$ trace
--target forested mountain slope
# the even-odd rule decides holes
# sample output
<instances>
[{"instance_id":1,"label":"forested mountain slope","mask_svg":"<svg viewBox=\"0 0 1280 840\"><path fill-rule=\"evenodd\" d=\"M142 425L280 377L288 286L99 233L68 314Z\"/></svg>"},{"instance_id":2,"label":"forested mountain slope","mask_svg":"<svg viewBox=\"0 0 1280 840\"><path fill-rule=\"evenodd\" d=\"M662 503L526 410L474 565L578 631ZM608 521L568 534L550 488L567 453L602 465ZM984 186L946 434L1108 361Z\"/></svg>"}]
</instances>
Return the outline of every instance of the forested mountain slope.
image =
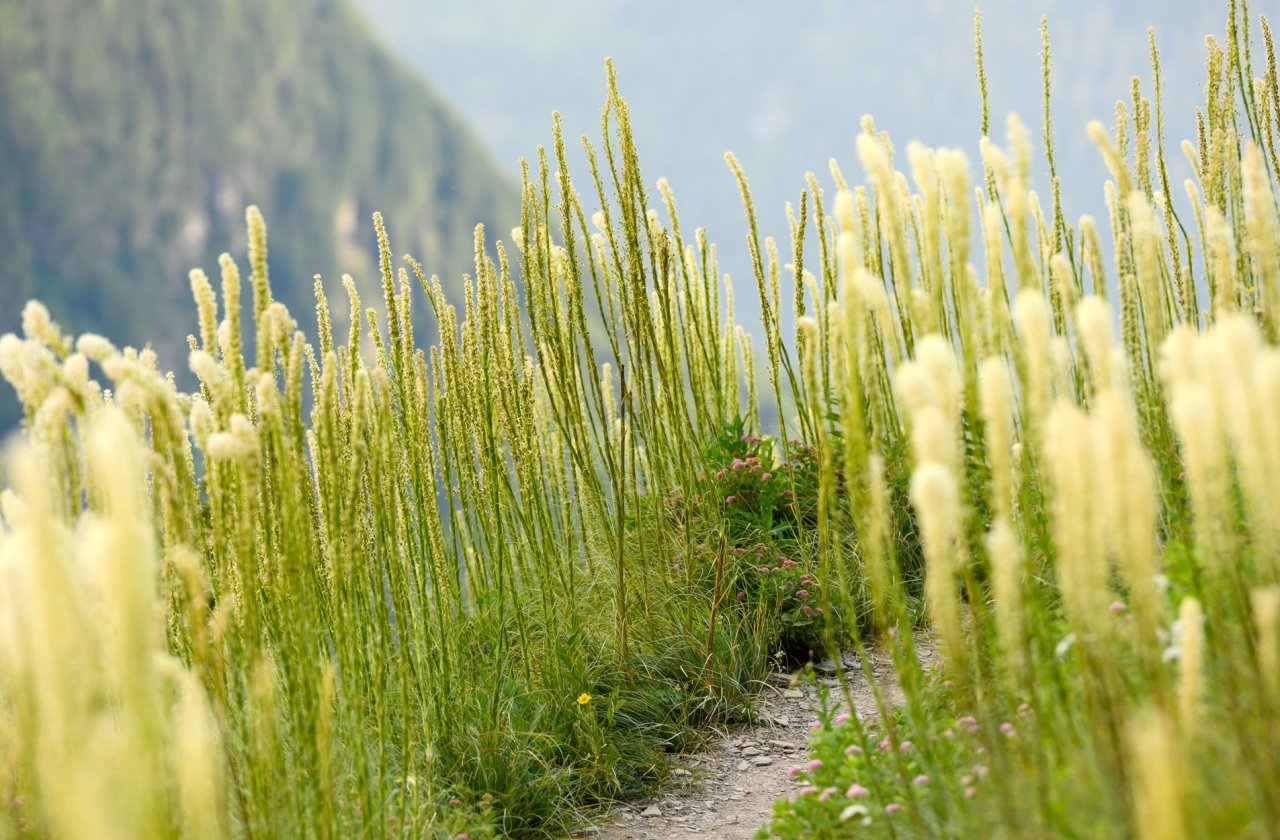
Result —
<instances>
[{"instance_id":1,"label":"forested mountain slope","mask_svg":"<svg viewBox=\"0 0 1280 840\"><path fill-rule=\"evenodd\" d=\"M244 254L245 205L258 203L268 222L272 287L300 320L310 317L313 274L324 274L332 296L341 297L340 272L351 271L364 290L376 287L371 211L384 211L396 253L414 252L430 271L455 284L470 265L473 226L482 221L505 236L520 209L514 180L496 170L472 133L428 86L383 49L358 14L337 0L0 0L0 332L17 329L24 301L38 296L66 328L101 332L120 343L154 342L164 365L184 369L183 341L196 325L186 272L200 265L216 278L218 253ZM16 417L13 393L0 394L0 429Z\"/></svg>"}]
</instances>

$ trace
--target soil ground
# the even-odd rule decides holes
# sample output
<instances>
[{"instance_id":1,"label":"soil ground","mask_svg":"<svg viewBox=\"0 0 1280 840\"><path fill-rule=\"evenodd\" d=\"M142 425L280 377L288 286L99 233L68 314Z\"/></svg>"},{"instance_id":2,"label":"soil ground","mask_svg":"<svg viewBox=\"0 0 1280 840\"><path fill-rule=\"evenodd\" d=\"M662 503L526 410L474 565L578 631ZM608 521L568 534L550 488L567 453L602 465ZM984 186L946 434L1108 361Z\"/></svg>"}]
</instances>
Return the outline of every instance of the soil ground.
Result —
<instances>
[{"instance_id":1,"label":"soil ground","mask_svg":"<svg viewBox=\"0 0 1280 840\"><path fill-rule=\"evenodd\" d=\"M789 766L805 762L807 737L817 719L817 688L785 674L774 674L757 704L757 724L731 730L711 740L702 751L679 757L667 783L650 799L617 807L603 815L597 824L577 835L605 840L679 840L715 838L722 840L749 840L771 818L773 803L797 787L786 774ZM873 694L854 655L846 654L841 662L827 661L818 665L819 682L833 687L833 694L838 693L837 669L842 669L851 690L853 709L860 716L876 716ZM890 704L902 701L888 655L871 654L872 672Z\"/></svg>"}]
</instances>

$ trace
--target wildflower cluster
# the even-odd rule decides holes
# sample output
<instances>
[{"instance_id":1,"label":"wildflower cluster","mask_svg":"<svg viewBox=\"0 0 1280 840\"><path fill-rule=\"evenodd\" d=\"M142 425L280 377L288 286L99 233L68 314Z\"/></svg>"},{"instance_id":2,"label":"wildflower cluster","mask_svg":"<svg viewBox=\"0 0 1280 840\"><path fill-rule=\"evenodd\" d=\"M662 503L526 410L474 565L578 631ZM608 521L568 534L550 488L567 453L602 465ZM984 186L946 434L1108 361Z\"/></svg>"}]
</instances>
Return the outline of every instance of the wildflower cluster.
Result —
<instances>
[{"instance_id":1,"label":"wildflower cluster","mask_svg":"<svg viewBox=\"0 0 1280 840\"><path fill-rule=\"evenodd\" d=\"M777 647L790 661L802 661L821 650L824 621L830 604L814 571L761 541L749 546L740 546L731 550L735 558L735 584L738 588L739 600L763 606L777 622Z\"/></svg>"},{"instance_id":2,"label":"wildflower cluster","mask_svg":"<svg viewBox=\"0 0 1280 840\"><path fill-rule=\"evenodd\" d=\"M789 470L775 461L774 443L771 438L751 435L743 431L744 422L739 419L727 426L709 448L705 458L704 488L709 502L723 504L725 520L731 539L740 542L753 536L771 533L779 521L789 515L793 492Z\"/></svg>"},{"instance_id":3,"label":"wildflower cluster","mask_svg":"<svg viewBox=\"0 0 1280 840\"><path fill-rule=\"evenodd\" d=\"M857 720L848 712L839 710L824 693L822 707L809 742L809 759L787 769L796 786L795 794L775 803L773 830L786 837L894 836L903 831L964 836L957 813L983 808L983 791L990 785L991 769L987 741L990 736L973 715L940 713L923 722L924 729L912 725L898 709L885 722L878 719ZM995 724L994 735L1013 744L1018 738L1034 737L1034 716L1029 706L1022 706L1014 719ZM909 805L914 826L903 822Z\"/></svg>"},{"instance_id":4,"label":"wildflower cluster","mask_svg":"<svg viewBox=\"0 0 1280 840\"><path fill-rule=\"evenodd\" d=\"M716 586L737 606L737 613L764 620L769 648L788 662L802 662L821 652L827 620L836 610L818 577L814 563L814 535L811 521L806 528L805 516L811 517L817 482L815 449L796 440L782 447L794 458L779 462L775 457L777 446L773 438L746 433L742 417L727 424L706 449L700 479L689 493L682 487L671 488L660 498L661 517L672 525L704 535L704 539L672 557L669 568L673 578L688 581L711 597Z\"/></svg>"}]
</instances>

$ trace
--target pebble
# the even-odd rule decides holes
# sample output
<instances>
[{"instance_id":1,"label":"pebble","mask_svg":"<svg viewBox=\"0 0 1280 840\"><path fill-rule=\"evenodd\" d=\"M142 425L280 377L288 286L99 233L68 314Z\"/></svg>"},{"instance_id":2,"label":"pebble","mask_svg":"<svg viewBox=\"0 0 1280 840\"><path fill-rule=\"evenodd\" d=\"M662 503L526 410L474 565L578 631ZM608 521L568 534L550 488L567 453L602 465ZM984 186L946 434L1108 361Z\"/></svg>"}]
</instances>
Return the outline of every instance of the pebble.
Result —
<instances>
[{"instance_id":1,"label":"pebble","mask_svg":"<svg viewBox=\"0 0 1280 840\"><path fill-rule=\"evenodd\" d=\"M783 697L787 699L804 699L804 692L799 689L789 688L783 691Z\"/></svg>"},{"instance_id":2,"label":"pebble","mask_svg":"<svg viewBox=\"0 0 1280 840\"><path fill-rule=\"evenodd\" d=\"M750 765L745 761L740 761L737 766L737 770L744 771L748 770Z\"/></svg>"},{"instance_id":3,"label":"pebble","mask_svg":"<svg viewBox=\"0 0 1280 840\"><path fill-rule=\"evenodd\" d=\"M646 817L658 817L662 816L662 812L657 804L651 804L641 812L641 816Z\"/></svg>"},{"instance_id":4,"label":"pebble","mask_svg":"<svg viewBox=\"0 0 1280 840\"><path fill-rule=\"evenodd\" d=\"M742 751L742 756L751 757L759 756L763 754L761 750L754 746L747 746Z\"/></svg>"},{"instance_id":5,"label":"pebble","mask_svg":"<svg viewBox=\"0 0 1280 840\"><path fill-rule=\"evenodd\" d=\"M761 755L756 757L751 760L752 764L758 767L768 766L773 764L773 758L768 756Z\"/></svg>"}]
</instances>

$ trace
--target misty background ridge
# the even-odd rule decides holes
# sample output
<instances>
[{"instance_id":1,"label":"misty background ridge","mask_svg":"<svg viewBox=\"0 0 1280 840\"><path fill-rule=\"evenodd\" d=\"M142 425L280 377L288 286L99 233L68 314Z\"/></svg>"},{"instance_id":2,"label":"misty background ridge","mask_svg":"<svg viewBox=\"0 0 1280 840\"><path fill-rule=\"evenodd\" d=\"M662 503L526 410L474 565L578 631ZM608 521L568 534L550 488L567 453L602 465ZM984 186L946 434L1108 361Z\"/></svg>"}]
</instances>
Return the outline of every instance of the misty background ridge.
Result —
<instances>
[{"instance_id":1,"label":"misty background ridge","mask_svg":"<svg viewBox=\"0 0 1280 840\"><path fill-rule=\"evenodd\" d=\"M257 203L267 220L272 291L309 335L315 335L313 277L320 273L343 330L348 309L340 275L350 271L365 302L382 300L371 213L382 210L397 253L412 252L453 290L473 263L472 233L477 222L505 230L519 218L519 191L513 178L498 169L468 125L412 70L392 56L357 9L344 0L115 0L0 0L0 254L0 333L19 330L25 301L38 297L67 333L96 332L123 346L153 345L162 370L174 369L184 390L195 384L187 369L186 336L198 331L188 272L199 266L220 290L218 255L229 251L242 272L241 305L249 312L245 206ZM15 393L5 381L0 386L0 430L11 428L21 414Z\"/></svg>"}]
</instances>

